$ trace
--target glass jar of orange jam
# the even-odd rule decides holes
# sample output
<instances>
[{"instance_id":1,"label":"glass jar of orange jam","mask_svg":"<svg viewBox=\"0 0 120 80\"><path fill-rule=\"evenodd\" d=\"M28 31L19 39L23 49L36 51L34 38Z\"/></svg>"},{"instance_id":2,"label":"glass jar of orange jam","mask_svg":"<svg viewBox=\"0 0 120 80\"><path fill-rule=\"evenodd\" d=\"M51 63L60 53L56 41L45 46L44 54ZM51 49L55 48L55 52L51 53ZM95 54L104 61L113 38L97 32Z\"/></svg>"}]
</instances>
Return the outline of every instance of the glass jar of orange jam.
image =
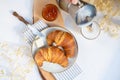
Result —
<instances>
[{"instance_id":1,"label":"glass jar of orange jam","mask_svg":"<svg viewBox=\"0 0 120 80\"><path fill-rule=\"evenodd\" d=\"M57 18L58 14L58 9L56 5L52 4L49 4L45 5L45 6L42 11L42 15L45 20L49 21L53 21Z\"/></svg>"}]
</instances>

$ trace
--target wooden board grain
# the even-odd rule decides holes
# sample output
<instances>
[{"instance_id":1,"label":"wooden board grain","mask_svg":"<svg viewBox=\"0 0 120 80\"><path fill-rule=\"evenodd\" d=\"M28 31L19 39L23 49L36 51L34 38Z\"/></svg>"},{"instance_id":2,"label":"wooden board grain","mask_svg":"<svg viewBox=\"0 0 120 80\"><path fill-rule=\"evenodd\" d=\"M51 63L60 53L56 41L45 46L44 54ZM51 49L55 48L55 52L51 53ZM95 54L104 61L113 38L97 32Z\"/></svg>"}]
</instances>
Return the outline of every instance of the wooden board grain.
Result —
<instances>
[{"instance_id":1,"label":"wooden board grain","mask_svg":"<svg viewBox=\"0 0 120 80\"><path fill-rule=\"evenodd\" d=\"M62 26L63 28L64 24L63 19L61 14L60 9L56 1L57 0L34 0L34 4L33 13L34 15L33 20L34 18L34 23L38 21L38 20L42 20L46 22L49 26L57 26L55 25L59 26ZM52 21L46 21L42 16L42 11L43 7L47 4L52 4L56 5L59 10L58 12L58 16L56 20Z\"/></svg>"},{"instance_id":2,"label":"wooden board grain","mask_svg":"<svg viewBox=\"0 0 120 80\"><path fill-rule=\"evenodd\" d=\"M54 76L53 77L52 73L50 73L46 71L45 71L41 68L39 68L40 73L41 73L45 80L56 80Z\"/></svg>"}]
</instances>

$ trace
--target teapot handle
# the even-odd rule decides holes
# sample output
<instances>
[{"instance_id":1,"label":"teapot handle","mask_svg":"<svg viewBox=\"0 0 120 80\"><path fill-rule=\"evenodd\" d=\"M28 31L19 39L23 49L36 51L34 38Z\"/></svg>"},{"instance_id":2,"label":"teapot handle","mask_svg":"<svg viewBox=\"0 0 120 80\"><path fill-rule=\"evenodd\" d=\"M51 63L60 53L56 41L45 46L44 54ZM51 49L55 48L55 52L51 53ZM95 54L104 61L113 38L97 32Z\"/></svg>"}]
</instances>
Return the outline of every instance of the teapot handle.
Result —
<instances>
[{"instance_id":1,"label":"teapot handle","mask_svg":"<svg viewBox=\"0 0 120 80\"><path fill-rule=\"evenodd\" d=\"M81 8L85 5L87 4L87 3L81 0L78 0L77 4L76 2L76 7L77 5L80 9Z\"/></svg>"}]
</instances>

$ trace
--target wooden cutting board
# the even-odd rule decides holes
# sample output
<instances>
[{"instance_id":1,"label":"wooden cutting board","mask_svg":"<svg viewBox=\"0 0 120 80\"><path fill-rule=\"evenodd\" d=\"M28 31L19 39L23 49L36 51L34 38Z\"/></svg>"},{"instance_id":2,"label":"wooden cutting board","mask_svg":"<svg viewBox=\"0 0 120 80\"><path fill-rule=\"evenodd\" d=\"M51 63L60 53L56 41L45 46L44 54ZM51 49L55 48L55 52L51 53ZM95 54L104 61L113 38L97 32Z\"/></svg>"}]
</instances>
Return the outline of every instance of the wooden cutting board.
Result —
<instances>
[{"instance_id":1,"label":"wooden cutting board","mask_svg":"<svg viewBox=\"0 0 120 80\"><path fill-rule=\"evenodd\" d=\"M57 26L55 25L59 26L62 26L63 28L64 24L63 19L61 14L60 9L56 1L57 0L34 0L34 6L33 10L34 18L33 16L34 23L38 21L38 20L42 20L46 22L49 26ZM56 19L57 20L51 21L46 21L42 16L42 12L43 6L44 8L46 4L53 4L57 6L58 10L58 15Z\"/></svg>"},{"instance_id":2,"label":"wooden cutting board","mask_svg":"<svg viewBox=\"0 0 120 80\"><path fill-rule=\"evenodd\" d=\"M59 26L64 27L64 24L63 19L61 14L60 9L56 1L57 0L34 0L33 13L33 23L37 22L38 20L42 20L46 22L49 26L57 26L55 25ZM58 10L58 15L56 19L57 20L51 21L46 21L42 16L42 12L43 6L44 8L46 4L53 4L57 6ZM44 78L46 80L56 80L54 76L50 73L46 71L42 70L44 69L39 68L40 72Z\"/></svg>"}]
</instances>

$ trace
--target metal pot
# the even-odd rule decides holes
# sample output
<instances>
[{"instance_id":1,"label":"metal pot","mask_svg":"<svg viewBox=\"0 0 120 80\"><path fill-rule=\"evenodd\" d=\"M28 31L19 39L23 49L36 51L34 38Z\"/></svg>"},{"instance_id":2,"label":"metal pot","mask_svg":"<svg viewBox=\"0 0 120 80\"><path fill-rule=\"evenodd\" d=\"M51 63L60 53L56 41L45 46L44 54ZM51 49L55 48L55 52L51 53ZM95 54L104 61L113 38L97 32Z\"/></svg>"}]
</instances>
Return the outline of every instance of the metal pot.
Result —
<instances>
[{"instance_id":1,"label":"metal pot","mask_svg":"<svg viewBox=\"0 0 120 80\"><path fill-rule=\"evenodd\" d=\"M88 26L93 19L96 15L96 10L95 6L84 2L79 0L78 1L76 4L73 4L69 2L66 0L59 0L59 3L58 1L60 8L61 8L65 11L71 15L75 22L78 26Z\"/></svg>"}]
</instances>

